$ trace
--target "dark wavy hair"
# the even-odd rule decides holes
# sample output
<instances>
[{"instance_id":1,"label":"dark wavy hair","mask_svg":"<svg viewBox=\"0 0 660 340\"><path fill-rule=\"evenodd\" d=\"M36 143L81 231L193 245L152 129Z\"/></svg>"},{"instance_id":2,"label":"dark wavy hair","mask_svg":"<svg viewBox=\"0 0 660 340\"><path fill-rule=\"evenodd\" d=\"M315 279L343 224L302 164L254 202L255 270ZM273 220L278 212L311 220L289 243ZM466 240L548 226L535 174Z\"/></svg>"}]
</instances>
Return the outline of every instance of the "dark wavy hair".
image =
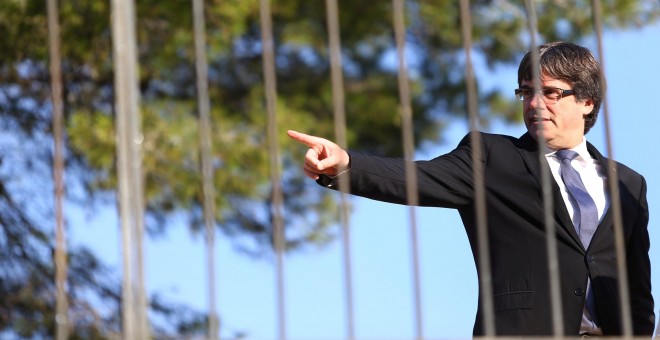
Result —
<instances>
[{"instance_id":1,"label":"dark wavy hair","mask_svg":"<svg viewBox=\"0 0 660 340\"><path fill-rule=\"evenodd\" d=\"M577 100L593 100L594 109L585 117L584 135L592 128L596 122L603 97L600 78L600 66L592 54L587 48L568 42L553 42L538 46L538 55L541 75L566 82L571 85ZM518 69L518 84L521 85L522 81L531 81L533 77L533 63L531 50L522 59Z\"/></svg>"}]
</instances>

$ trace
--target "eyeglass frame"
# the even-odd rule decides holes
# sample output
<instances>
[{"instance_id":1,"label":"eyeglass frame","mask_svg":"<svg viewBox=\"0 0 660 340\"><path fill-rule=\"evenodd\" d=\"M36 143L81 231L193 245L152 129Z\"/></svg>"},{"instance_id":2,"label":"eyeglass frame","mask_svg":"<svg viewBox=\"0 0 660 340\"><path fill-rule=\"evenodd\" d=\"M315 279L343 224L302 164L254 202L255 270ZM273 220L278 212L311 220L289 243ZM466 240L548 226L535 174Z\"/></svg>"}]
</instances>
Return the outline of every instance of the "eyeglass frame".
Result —
<instances>
[{"instance_id":1,"label":"eyeglass frame","mask_svg":"<svg viewBox=\"0 0 660 340\"><path fill-rule=\"evenodd\" d=\"M541 94L542 91L547 90L555 90L554 94L559 94L559 98L548 98L545 94L540 97L545 101L543 102L551 101L552 103L556 103L560 100L566 96L575 95L575 90L568 90L555 87L543 87L536 91L533 89L526 87L514 89L514 93L518 100L523 101L532 99L534 95ZM522 91L530 91L531 95L527 98L525 96Z\"/></svg>"}]
</instances>

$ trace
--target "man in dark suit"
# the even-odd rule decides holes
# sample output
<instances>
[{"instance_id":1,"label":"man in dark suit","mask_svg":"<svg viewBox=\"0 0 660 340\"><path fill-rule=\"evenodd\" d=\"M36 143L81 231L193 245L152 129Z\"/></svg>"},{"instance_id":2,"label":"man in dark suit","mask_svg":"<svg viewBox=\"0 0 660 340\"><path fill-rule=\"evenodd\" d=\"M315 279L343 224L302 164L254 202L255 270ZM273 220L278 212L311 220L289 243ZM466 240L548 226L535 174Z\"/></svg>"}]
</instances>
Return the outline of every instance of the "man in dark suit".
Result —
<instances>
[{"instance_id":1,"label":"man in dark suit","mask_svg":"<svg viewBox=\"0 0 660 340\"><path fill-rule=\"evenodd\" d=\"M550 286L541 176L542 167L546 167L552 175L553 219L555 226L564 335L620 335L623 331L618 283L620 275L617 271L613 215L605 168L608 160L583 137L595 123L601 102L600 67L588 49L570 43L558 42L539 46L537 65L529 52L519 65L517 97L523 102L523 115L528 132L519 138L481 133L478 137L485 182L485 196L496 335L553 335ZM304 165L305 174L324 186L337 189L340 176L350 176L351 194L387 202L407 204L404 160L371 156L355 152L347 152L331 141L289 130L290 137L309 146ZM646 182L642 176L622 164L616 164L619 187L633 331L635 335L652 335L655 322L651 289ZM458 209L465 227L475 260L479 261L476 221L471 139L466 136L452 152L427 161L415 161L420 205ZM481 296L474 329L475 336L484 334L484 313ZM539 91L534 87L533 66L540 65ZM540 149L538 139L546 142Z\"/></svg>"}]
</instances>

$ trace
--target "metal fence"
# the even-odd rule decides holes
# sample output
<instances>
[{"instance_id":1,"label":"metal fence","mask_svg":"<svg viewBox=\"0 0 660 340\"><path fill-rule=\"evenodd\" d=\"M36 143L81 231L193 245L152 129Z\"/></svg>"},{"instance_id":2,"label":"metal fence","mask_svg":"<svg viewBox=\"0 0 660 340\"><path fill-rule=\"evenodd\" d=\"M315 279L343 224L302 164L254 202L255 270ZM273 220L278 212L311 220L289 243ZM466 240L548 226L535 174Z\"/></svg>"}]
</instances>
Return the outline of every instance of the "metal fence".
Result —
<instances>
[{"instance_id":1,"label":"metal fence","mask_svg":"<svg viewBox=\"0 0 660 340\"><path fill-rule=\"evenodd\" d=\"M115 77L119 199L122 233L123 265L123 337L127 339L143 339L152 337L148 327L143 263L144 205L142 187L141 159L140 94L137 84L136 19L133 1L112 0L112 28ZM222 188L214 188L211 160L211 138L205 36L204 5L201 0L192 0L195 40L199 120L206 233L208 288L208 339L218 339L220 332L216 299L215 248L215 195L222 195ZM277 93L270 0L259 0L263 53L263 70L268 128L267 132L270 158L275 241L278 339L287 339L285 298L284 223L282 218L281 165L277 135L283 128L277 125L276 99ZM57 282L57 339L68 339L66 284L66 239L62 209L64 157L62 153L62 85L57 0L48 0L53 111L55 139L56 226L57 242L56 252ZM393 18L397 52L403 153L406 160L413 160L415 152L409 77L405 50L406 46L404 17L406 9L403 0L392 0ZM337 0L326 0L329 55L331 63L332 88L336 141L340 146L347 148L343 71ZM480 289L485 311L485 338L495 338L495 326L488 251L484 180L482 169L476 165L473 176L476 196L475 202L480 250ZM414 163L408 162L407 175L412 267L415 340L427 338L424 333L422 300L416 208L418 204ZM345 192L350 192L348 179L345 175L340 182L341 212L346 339L356 339L349 209ZM614 214L617 252L624 338L633 338L628 292L622 226L615 163L607 164L611 205ZM554 339L561 337L562 326L557 249L552 211L550 175L547 169L542 175L546 211L545 222L551 284ZM465 76L470 131L479 130L475 71L472 63L471 18L469 0L460 0L460 19L466 63ZM604 60L600 1L592 0L593 22L598 43L598 55L604 71ZM526 5L530 48L537 45L535 1L527 0ZM613 159L613 151L607 99L603 106L608 156ZM481 150L475 148L472 161L479 162ZM471 134L475 146L479 137L476 132Z\"/></svg>"}]
</instances>

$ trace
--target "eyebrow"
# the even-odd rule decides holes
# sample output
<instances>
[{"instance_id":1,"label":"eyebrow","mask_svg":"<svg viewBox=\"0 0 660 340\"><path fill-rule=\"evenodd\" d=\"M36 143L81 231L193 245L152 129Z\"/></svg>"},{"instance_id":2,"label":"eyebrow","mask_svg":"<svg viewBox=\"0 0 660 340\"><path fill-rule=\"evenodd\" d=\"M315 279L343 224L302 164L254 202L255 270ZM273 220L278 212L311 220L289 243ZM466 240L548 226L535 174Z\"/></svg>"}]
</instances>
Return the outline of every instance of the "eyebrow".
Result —
<instances>
[{"instance_id":1,"label":"eyebrow","mask_svg":"<svg viewBox=\"0 0 660 340\"><path fill-rule=\"evenodd\" d=\"M523 89L527 89L531 90L535 89L531 86L527 85L523 85L518 88ZM559 89L558 87L550 86L541 86L540 89ZM567 91L572 91L570 90L564 90Z\"/></svg>"}]
</instances>

